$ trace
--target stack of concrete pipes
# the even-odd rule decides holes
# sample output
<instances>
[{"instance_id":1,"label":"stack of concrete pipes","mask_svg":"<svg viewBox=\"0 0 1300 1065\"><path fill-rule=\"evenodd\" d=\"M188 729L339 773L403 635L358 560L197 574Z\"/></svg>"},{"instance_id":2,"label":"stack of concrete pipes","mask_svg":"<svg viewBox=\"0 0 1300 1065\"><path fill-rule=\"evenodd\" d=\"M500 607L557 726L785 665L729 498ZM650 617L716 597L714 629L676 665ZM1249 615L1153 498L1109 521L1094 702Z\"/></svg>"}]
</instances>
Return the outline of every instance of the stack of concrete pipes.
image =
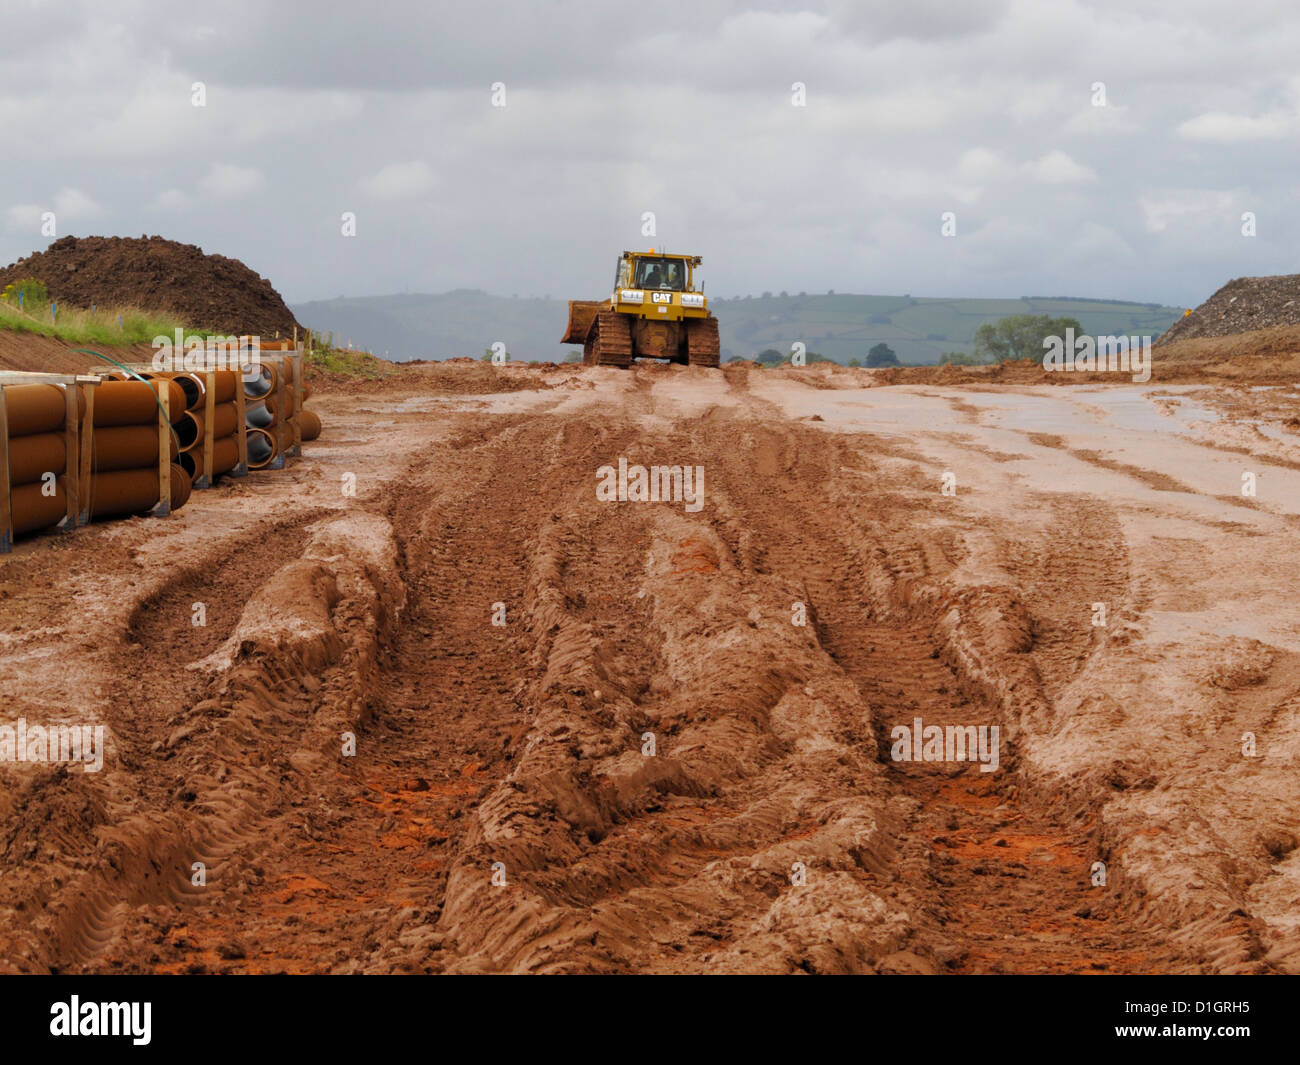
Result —
<instances>
[{"instance_id":1,"label":"stack of concrete pipes","mask_svg":"<svg viewBox=\"0 0 1300 1065\"><path fill-rule=\"evenodd\" d=\"M220 370L209 373L141 373L145 378L168 380L180 387L184 394L184 407L180 416L173 419L176 435L177 461L197 486L205 486L205 458L207 443L206 425L208 401L207 392L209 376L213 387L211 475L213 479L233 471L239 464L237 391L240 377L235 370Z\"/></svg>"},{"instance_id":2,"label":"stack of concrete pipes","mask_svg":"<svg viewBox=\"0 0 1300 1065\"><path fill-rule=\"evenodd\" d=\"M160 432L160 397L154 386L140 381L102 381L87 392L76 384L19 384L4 386L3 482L7 482L7 522L0 522L0 546L8 547L9 537L60 526L69 528L93 519L150 512L163 500L165 484L171 510L184 505L191 491L190 478L179 465L160 462L160 440L173 434L165 428ZM184 392L169 384L169 398L173 409L185 413ZM83 425L90 396L90 425Z\"/></svg>"},{"instance_id":3,"label":"stack of concrete pipes","mask_svg":"<svg viewBox=\"0 0 1300 1065\"><path fill-rule=\"evenodd\" d=\"M299 454L301 443L319 438L322 426L318 415L302 406L310 391L301 379L302 357L297 345L286 342L262 345L268 352L244 375L234 370L160 373L141 367L136 371L77 377L40 374L0 374L0 505L0 540L0 550L6 550L13 536L58 526L71 528L95 518L147 513L164 514L185 504L193 488L205 487L219 475L244 472L244 456L250 469L280 468L285 456Z\"/></svg>"},{"instance_id":4,"label":"stack of concrete pipes","mask_svg":"<svg viewBox=\"0 0 1300 1065\"><path fill-rule=\"evenodd\" d=\"M262 350L270 352L243 379L245 393L249 464L252 469L266 468L282 455L289 454L303 442L316 439L321 433L321 421L314 412L299 408L299 385L304 401L311 391L305 383L292 379L301 366L301 361L292 358L290 344L284 343L262 343ZM282 350L286 353L282 358L275 353ZM287 374L289 379L280 379Z\"/></svg>"},{"instance_id":5,"label":"stack of concrete pipes","mask_svg":"<svg viewBox=\"0 0 1300 1065\"><path fill-rule=\"evenodd\" d=\"M293 389L280 387L281 365L275 361L262 361L243 377L249 469L263 469L268 467L287 450L286 440L292 442L292 426L288 423L294 412ZM282 412L279 406L283 406L287 409Z\"/></svg>"},{"instance_id":6,"label":"stack of concrete pipes","mask_svg":"<svg viewBox=\"0 0 1300 1065\"><path fill-rule=\"evenodd\" d=\"M165 439L168 450L171 511L186 503L192 490L191 476L177 460L180 450L179 436L187 413L187 392L178 382L166 380L105 379L95 391L92 413L93 432L90 450L89 510L91 518L143 513L155 507L162 497L162 465L159 454ZM161 397L165 391L170 426L160 431Z\"/></svg>"},{"instance_id":7,"label":"stack of concrete pipes","mask_svg":"<svg viewBox=\"0 0 1300 1065\"><path fill-rule=\"evenodd\" d=\"M76 508L70 505L70 491L75 499L75 487L69 480L75 478L77 456L68 421L69 409L68 385L44 384L19 384L5 387L3 399L5 408L9 528L0 532L19 535L53 527L76 525ZM72 405L74 422L84 414L84 400L79 391Z\"/></svg>"}]
</instances>

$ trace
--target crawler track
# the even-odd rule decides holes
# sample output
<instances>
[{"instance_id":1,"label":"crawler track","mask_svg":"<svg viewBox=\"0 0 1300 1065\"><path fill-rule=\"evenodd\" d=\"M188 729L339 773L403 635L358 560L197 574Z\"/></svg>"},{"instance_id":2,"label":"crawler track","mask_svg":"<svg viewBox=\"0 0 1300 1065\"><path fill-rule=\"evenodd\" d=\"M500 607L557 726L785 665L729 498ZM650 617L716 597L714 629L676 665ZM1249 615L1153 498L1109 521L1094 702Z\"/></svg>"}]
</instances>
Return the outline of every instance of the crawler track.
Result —
<instances>
[{"instance_id":1,"label":"crawler track","mask_svg":"<svg viewBox=\"0 0 1300 1065\"><path fill-rule=\"evenodd\" d=\"M588 365L614 366L624 368L630 367L633 359L633 345L629 317L610 311L600 311L597 316L584 345L584 363Z\"/></svg>"},{"instance_id":2,"label":"crawler track","mask_svg":"<svg viewBox=\"0 0 1300 1065\"><path fill-rule=\"evenodd\" d=\"M686 330L689 366L716 367L720 364L720 344L717 319L710 315L706 318L687 321Z\"/></svg>"}]
</instances>

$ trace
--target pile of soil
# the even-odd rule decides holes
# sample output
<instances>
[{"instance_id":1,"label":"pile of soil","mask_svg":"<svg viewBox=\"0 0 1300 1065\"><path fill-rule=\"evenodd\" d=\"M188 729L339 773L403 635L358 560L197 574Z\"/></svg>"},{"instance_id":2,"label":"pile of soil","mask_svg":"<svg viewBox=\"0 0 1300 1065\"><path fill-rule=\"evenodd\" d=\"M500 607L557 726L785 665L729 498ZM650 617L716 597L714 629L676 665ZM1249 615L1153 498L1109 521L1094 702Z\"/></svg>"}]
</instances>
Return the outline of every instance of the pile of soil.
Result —
<instances>
[{"instance_id":1,"label":"pile of soil","mask_svg":"<svg viewBox=\"0 0 1300 1065\"><path fill-rule=\"evenodd\" d=\"M1172 341L1208 337L1218 337L1281 326L1300 326L1300 274L1260 277L1250 277L1233 279L1212 295L1209 299L1173 324L1155 343L1164 344Z\"/></svg>"},{"instance_id":2,"label":"pile of soil","mask_svg":"<svg viewBox=\"0 0 1300 1065\"><path fill-rule=\"evenodd\" d=\"M68 236L54 241L44 252L32 254L0 271L0 287L31 277L45 283L52 299L80 307L134 306L152 311L173 312L185 326L231 334L253 334L268 338L291 335L298 323L272 284L238 260L204 253L201 248L155 236L137 238Z\"/></svg>"}]
</instances>

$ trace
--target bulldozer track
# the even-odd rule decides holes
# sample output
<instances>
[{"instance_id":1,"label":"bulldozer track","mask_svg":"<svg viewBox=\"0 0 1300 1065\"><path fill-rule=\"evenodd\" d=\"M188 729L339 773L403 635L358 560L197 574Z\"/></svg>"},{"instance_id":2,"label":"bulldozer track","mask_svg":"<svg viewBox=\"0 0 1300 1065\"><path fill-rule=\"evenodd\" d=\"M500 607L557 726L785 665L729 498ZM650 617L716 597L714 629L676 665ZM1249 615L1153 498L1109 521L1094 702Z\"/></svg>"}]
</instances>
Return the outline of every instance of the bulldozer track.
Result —
<instances>
[{"instance_id":1,"label":"bulldozer track","mask_svg":"<svg viewBox=\"0 0 1300 1065\"><path fill-rule=\"evenodd\" d=\"M720 345L717 319L711 315L703 319L690 320L686 324L686 329L689 366L718 367L720 363Z\"/></svg>"},{"instance_id":2,"label":"bulldozer track","mask_svg":"<svg viewBox=\"0 0 1300 1065\"><path fill-rule=\"evenodd\" d=\"M604 311L597 314L596 319L588 333L584 348L584 364L589 365L614 366L624 368L632 366L633 348L630 321L627 317L612 311Z\"/></svg>"},{"instance_id":3,"label":"bulldozer track","mask_svg":"<svg viewBox=\"0 0 1300 1065\"><path fill-rule=\"evenodd\" d=\"M183 566L164 571L147 527L74 556L99 604L92 613L53 582L68 560L18 552L1 573L0 661L9 691L36 682L62 653L61 702L90 705L111 731L111 774L0 766L0 970L24 972L558 972L1288 973L1297 967L1292 894L1282 859L1294 819L1289 756L1203 791L1224 758L1202 715L1228 715L1218 739L1289 724L1300 702L1300 657L1276 647L1267 677L1234 689L1196 680L1173 711L1148 693L1157 662L1144 634L1146 603L1192 606L1200 542L1171 546L1161 520L1155 564L1132 517L1150 498L1047 491L1067 466L1038 473L1027 487L972 466L970 498L945 499L933 486L966 442L944 443L947 424L920 428L914 453L863 425L831 433L798 416L817 370L757 371L732 363L707 379L655 364L621 375L536 376L500 414L465 408L427 417L451 371L414 366L393 391L329 397L355 433L383 424L391 434L318 458L324 484L347 463L378 485L340 511L299 484L264 489L283 511L256 526L229 504L219 541L195 528ZM683 461L705 472L703 503L600 500L592 482L622 455L634 464ZM996 773L963 758L896 758L893 730L920 720L947 728L997 727L1004 747ZM264 568L251 572L232 561L251 533L263 541ZM1216 651L1178 660L1177 670L1245 665ZM928 397L902 388L848 402L890 404ZM411 395L409 414L379 408L374 395ZM1289 523L1277 522L1275 551L1294 562ZM1109 634L1089 623L1095 600L1111 605ZM1001 483L1011 496L998 514L980 508ZM189 624L194 600L207 599L207 627Z\"/></svg>"}]
</instances>

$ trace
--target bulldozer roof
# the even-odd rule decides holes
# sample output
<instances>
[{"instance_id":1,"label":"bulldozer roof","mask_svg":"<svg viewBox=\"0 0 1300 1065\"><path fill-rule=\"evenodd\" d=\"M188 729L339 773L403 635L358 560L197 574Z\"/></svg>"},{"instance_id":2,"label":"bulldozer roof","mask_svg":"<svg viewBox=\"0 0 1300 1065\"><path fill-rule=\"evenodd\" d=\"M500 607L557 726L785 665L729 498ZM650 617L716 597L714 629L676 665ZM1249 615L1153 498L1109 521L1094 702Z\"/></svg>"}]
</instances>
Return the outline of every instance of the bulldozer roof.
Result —
<instances>
[{"instance_id":1,"label":"bulldozer roof","mask_svg":"<svg viewBox=\"0 0 1300 1065\"><path fill-rule=\"evenodd\" d=\"M684 259L696 266L701 265L702 257L677 253L672 253L660 250L630 251L626 250L622 253L624 258L634 258L647 257Z\"/></svg>"}]
</instances>

